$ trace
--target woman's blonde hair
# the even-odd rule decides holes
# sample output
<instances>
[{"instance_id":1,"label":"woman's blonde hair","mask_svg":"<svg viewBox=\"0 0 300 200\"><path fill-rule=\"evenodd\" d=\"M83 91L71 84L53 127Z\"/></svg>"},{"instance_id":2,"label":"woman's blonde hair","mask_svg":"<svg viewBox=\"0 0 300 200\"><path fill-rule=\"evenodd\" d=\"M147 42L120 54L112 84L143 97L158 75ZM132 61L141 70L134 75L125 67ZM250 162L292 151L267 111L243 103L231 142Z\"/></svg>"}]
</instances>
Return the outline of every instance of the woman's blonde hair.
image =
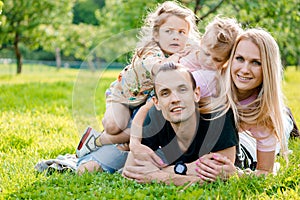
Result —
<instances>
[{"instance_id":1,"label":"woman's blonde hair","mask_svg":"<svg viewBox=\"0 0 300 200\"><path fill-rule=\"evenodd\" d=\"M148 15L144 21L144 25L141 29L139 37L140 42L138 44L136 50L135 55L140 56L144 55L149 50L158 46L157 42L155 41L154 36L158 34L160 28L166 21L168 17L172 16L176 16L184 20L188 23L189 28L189 32L188 36L189 38L188 42L192 44L196 44L200 43L200 35L196 23L196 17L194 13L189 9L183 6L181 6L174 2L170 1L166 1L158 6L154 12L148 14Z\"/></svg>"},{"instance_id":2,"label":"woman's blonde hair","mask_svg":"<svg viewBox=\"0 0 300 200\"><path fill-rule=\"evenodd\" d=\"M283 124L283 114L285 110L284 100L284 96L282 92L281 85L283 70L281 62L279 48L275 40L270 33L262 29L256 28L245 30L241 35L239 35L233 47L229 61L228 66L225 70L224 76L226 80L226 85L230 86L225 93L229 94L234 102L236 113L238 117L239 124L253 124L266 127L271 130L281 142L281 150L285 153L287 149L285 145L285 140ZM247 105L240 105L237 96L237 89L231 78L231 68L238 44L243 40L249 40L259 47L263 78L263 82L260 87L260 91L257 99Z\"/></svg>"}]
</instances>

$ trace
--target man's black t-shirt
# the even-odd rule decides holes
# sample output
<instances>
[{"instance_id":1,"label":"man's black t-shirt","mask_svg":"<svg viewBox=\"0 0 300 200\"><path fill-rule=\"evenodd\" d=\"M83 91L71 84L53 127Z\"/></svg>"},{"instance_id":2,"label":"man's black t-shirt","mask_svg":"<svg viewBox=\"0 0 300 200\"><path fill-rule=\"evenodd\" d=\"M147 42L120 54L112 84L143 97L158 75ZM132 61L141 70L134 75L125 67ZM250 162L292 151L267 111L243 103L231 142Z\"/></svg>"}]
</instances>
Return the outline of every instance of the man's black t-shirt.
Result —
<instances>
[{"instance_id":1,"label":"man's black t-shirt","mask_svg":"<svg viewBox=\"0 0 300 200\"><path fill-rule=\"evenodd\" d=\"M143 136L142 143L150 148L155 151L158 149L162 150L169 164L174 164L179 161L183 161L185 163L189 163L194 161L203 155L211 152L215 152L234 146L238 145L238 138L237 131L234 124L234 119L233 114L231 110L224 115L218 118L212 120L208 120L213 118L213 115L209 114L202 115L197 117L199 122L196 134L194 134L194 138L186 152L182 152L179 147L177 140L176 134L173 129L170 123L164 119L161 113L155 109L151 109L146 118L143 129Z\"/></svg>"}]
</instances>

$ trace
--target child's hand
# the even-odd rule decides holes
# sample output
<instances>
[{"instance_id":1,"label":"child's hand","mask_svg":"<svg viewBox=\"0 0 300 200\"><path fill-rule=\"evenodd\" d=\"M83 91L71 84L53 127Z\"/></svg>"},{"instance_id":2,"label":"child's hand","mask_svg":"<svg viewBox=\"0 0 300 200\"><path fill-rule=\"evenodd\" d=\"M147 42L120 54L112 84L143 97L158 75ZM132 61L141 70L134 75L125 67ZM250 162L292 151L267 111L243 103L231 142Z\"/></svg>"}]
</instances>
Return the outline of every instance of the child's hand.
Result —
<instances>
[{"instance_id":1,"label":"child's hand","mask_svg":"<svg viewBox=\"0 0 300 200\"><path fill-rule=\"evenodd\" d=\"M182 54L177 53L173 54L167 58L166 58L164 63L171 62L175 63L179 63L180 58L183 57L180 55Z\"/></svg>"},{"instance_id":2,"label":"child's hand","mask_svg":"<svg viewBox=\"0 0 300 200\"><path fill-rule=\"evenodd\" d=\"M144 108L148 110L150 110L150 109L154 104L153 100L151 99L153 98L148 98L145 104L146 105L143 105Z\"/></svg>"},{"instance_id":3,"label":"child's hand","mask_svg":"<svg viewBox=\"0 0 300 200\"><path fill-rule=\"evenodd\" d=\"M180 51L176 53L180 55L180 57L184 57L191 53L193 49L190 47L187 48L181 51Z\"/></svg>"},{"instance_id":4,"label":"child's hand","mask_svg":"<svg viewBox=\"0 0 300 200\"><path fill-rule=\"evenodd\" d=\"M184 50L183 50L173 54L166 59L165 62L170 62L179 63L180 58L187 56L192 50L193 49L186 49Z\"/></svg>"}]
</instances>

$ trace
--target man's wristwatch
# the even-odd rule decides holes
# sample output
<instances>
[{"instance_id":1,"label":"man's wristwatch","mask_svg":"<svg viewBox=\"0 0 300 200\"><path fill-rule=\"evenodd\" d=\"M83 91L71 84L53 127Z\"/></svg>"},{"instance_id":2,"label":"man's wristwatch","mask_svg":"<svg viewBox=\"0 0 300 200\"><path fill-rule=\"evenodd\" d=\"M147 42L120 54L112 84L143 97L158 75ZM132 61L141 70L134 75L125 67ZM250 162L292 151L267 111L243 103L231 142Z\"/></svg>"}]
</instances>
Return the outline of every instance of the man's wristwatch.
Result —
<instances>
[{"instance_id":1,"label":"man's wristwatch","mask_svg":"<svg viewBox=\"0 0 300 200\"><path fill-rule=\"evenodd\" d=\"M176 163L174 167L174 171L176 174L185 175L186 175L187 170L187 166L186 165L183 161L180 161Z\"/></svg>"}]
</instances>

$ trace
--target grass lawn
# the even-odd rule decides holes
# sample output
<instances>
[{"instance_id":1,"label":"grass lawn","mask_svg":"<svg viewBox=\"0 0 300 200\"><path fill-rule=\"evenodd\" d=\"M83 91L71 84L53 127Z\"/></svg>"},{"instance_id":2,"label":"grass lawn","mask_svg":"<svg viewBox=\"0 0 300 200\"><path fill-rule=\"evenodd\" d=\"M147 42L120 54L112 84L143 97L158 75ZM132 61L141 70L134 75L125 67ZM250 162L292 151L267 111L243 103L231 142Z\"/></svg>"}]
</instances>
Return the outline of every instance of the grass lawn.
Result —
<instances>
[{"instance_id":1,"label":"grass lawn","mask_svg":"<svg viewBox=\"0 0 300 200\"><path fill-rule=\"evenodd\" d=\"M300 199L300 139L290 141L290 148L294 151L289 157L289 167L281 158L277 158L281 165L281 170L277 176L240 178L234 177L225 182L219 181L201 186L196 184L186 188L160 184L140 184L124 179L118 174L111 175L104 173L85 174L80 177L71 173L56 173L49 175L42 173L37 173L33 168L39 160L55 158L60 154L75 153L75 149L85 126L91 125L97 129L101 129L101 121L105 108L104 92L116 75L118 71L107 71L92 73L69 69L63 69L59 71L43 66L24 66L24 73L20 75L11 75L6 73L11 71L11 65L0 65L0 183L0 199ZM291 67L285 72L284 91L287 97L287 102L292 110L299 125L300 125L300 72Z\"/></svg>"}]
</instances>

